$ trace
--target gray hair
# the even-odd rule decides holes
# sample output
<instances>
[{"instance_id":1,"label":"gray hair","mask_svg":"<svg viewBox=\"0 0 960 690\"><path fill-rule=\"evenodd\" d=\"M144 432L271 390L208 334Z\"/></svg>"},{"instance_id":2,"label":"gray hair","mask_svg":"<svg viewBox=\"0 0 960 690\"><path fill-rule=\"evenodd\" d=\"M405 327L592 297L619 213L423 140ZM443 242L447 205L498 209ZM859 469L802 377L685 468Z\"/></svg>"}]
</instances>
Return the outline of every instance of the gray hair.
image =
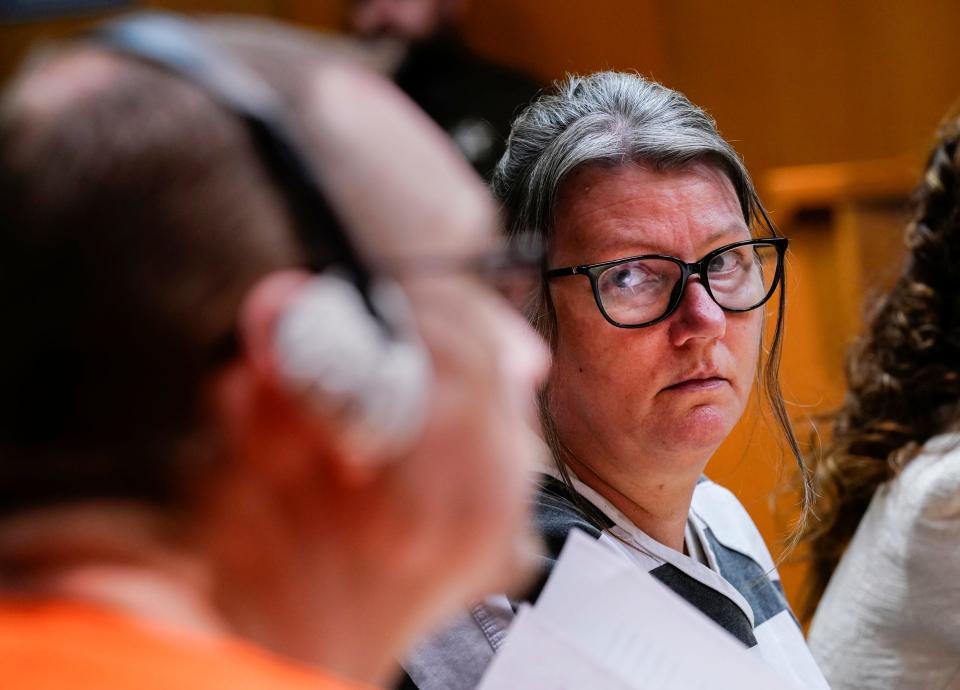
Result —
<instances>
[{"instance_id":1,"label":"gray hair","mask_svg":"<svg viewBox=\"0 0 960 690\"><path fill-rule=\"evenodd\" d=\"M508 234L532 233L547 238L552 234L557 197L562 184L573 171L585 165L618 166L634 161L664 172L702 161L718 166L731 181L748 227L765 229L770 235L778 234L761 203L751 178L737 152L720 136L713 118L678 92L636 74L605 71L586 76L569 76L523 111L514 122L506 150L495 171L491 185L504 210ZM786 286L785 276L779 287L779 307L772 339L757 378L788 448L799 466L803 493L800 519L789 547L793 547L810 513L811 490L809 474L783 403L778 374L782 340ZM545 281L526 311L534 326L553 344L556 336L556 317ZM546 391L541 391L540 410L546 437L564 481L572 488L562 457L571 452L564 447L547 412Z\"/></svg>"},{"instance_id":2,"label":"gray hair","mask_svg":"<svg viewBox=\"0 0 960 690\"><path fill-rule=\"evenodd\" d=\"M635 161L663 170L673 169L700 161L712 162L723 170L732 183L748 225L755 219L766 219L750 176L736 151L720 136L714 120L680 93L636 74L605 71L586 76L569 76L526 109L514 122L505 153L499 162L492 181L493 192L505 206L508 232L531 232L549 234L552 228L554 208L558 192L564 180L575 169L588 164L615 165Z\"/></svg>"}]
</instances>

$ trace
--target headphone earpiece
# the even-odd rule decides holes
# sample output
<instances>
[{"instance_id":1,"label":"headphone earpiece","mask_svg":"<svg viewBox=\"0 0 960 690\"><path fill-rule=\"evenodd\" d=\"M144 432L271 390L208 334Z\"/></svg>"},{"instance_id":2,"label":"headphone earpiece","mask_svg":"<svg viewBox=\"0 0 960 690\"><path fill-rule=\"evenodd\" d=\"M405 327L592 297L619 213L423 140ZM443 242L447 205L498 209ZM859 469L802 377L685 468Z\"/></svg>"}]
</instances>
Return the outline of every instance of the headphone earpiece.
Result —
<instances>
[{"instance_id":1,"label":"headphone earpiece","mask_svg":"<svg viewBox=\"0 0 960 690\"><path fill-rule=\"evenodd\" d=\"M372 288L371 295L381 313L389 315L393 333L387 333L383 324L372 316L361 295L353 283L333 271L313 276L279 318L275 338L279 371L285 385L335 424L337 434L351 451L367 458L400 454L415 441L424 424L432 370L426 349L416 336L406 297L397 285L380 279Z\"/></svg>"}]
</instances>

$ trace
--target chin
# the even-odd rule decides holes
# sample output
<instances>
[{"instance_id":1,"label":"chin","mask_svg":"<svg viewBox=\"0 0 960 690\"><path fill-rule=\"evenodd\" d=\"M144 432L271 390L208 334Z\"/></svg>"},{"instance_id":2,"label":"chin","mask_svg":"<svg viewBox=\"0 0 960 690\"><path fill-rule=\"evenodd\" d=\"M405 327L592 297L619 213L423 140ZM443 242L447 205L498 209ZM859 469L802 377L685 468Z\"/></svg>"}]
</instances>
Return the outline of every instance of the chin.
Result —
<instances>
[{"instance_id":1,"label":"chin","mask_svg":"<svg viewBox=\"0 0 960 690\"><path fill-rule=\"evenodd\" d=\"M670 423L664 423L657 426L658 436L665 449L683 452L694 452L701 451L711 454L726 438L735 426L738 416L721 406L705 404L691 408L680 418Z\"/></svg>"}]
</instances>

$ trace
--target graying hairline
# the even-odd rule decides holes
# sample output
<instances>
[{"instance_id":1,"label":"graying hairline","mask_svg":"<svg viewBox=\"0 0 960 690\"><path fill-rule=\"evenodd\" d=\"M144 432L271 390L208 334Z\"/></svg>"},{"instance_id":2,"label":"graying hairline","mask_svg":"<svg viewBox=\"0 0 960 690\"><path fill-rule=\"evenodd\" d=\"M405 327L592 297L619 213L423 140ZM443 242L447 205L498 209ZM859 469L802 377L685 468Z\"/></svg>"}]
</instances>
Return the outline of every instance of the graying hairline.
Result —
<instances>
[{"instance_id":1,"label":"graying hairline","mask_svg":"<svg viewBox=\"0 0 960 690\"><path fill-rule=\"evenodd\" d=\"M687 157L659 157L626 152L601 155L566 163L553 177L552 184L537 185L536 166L527 180L528 194L524 196L525 202L513 221L512 233L533 230L548 237L554 229L557 201L565 183L573 173L587 167L600 167L612 169L630 164L645 166L659 172L684 169L697 164L705 164L717 169L730 181L738 200L744 220L749 227L753 222L758 199L749 178L738 178L732 174L730 161L714 149L707 149ZM538 197L544 197L535 204L530 201ZM534 193L535 188L542 191L538 194Z\"/></svg>"},{"instance_id":2,"label":"graying hairline","mask_svg":"<svg viewBox=\"0 0 960 690\"><path fill-rule=\"evenodd\" d=\"M648 141L638 143L635 130L623 115L605 111L586 115L577 119L544 146L528 170L507 190L494 188L494 193L506 191L500 198L503 203L509 205L511 197L516 198L518 185L524 188L521 202L510 220L510 232L534 231L548 235L552 229L557 198L563 184L575 170L590 165L609 166L613 167L631 162L649 166L658 171L677 169L698 163L705 163L717 167L730 181L738 198L745 221L749 226L760 205L753 183L740 158L718 133L687 139L699 139L687 149L677 146L659 147L646 132L640 138ZM512 152L509 146L502 163L508 160ZM717 139L715 145L703 140ZM600 125L599 131L588 131Z\"/></svg>"}]
</instances>

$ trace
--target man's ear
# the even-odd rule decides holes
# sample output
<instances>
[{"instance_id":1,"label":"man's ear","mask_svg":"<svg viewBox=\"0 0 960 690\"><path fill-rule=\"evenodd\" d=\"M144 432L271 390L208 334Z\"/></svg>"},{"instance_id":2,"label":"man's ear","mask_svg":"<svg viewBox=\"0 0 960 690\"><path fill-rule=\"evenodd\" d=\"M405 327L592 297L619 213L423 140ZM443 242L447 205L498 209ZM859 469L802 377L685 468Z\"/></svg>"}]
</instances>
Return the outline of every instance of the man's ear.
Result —
<instances>
[{"instance_id":1,"label":"man's ear","mask_svg":"<svg viewBox=\"0 0 960 690\"><path fill-rule=\"evenodd\" d=\"M373 478L382 464L381 460L358 452L347 444L341 431L342 423L331 414L326 412L316 397L294 388L286 379L282 352L278 346L278 334L281 321L302 295L314 277L311 273L299 270L287 270L270 273L261 278L249 291L240 310L238 329L245 363L265 396L271 398L274 413L284 415L290 431L300 436L302 442L316 454L324 457L333 475L350 484L365 483Z\"/></svg>"},{"instance_id":2,"label":"man's ear","mask_svg":"<svg viewBox=\"0 0 960 690\"><path fill-rule=\"evenodd\" d=\"M242 348L257 374L267 381L278 387L282 385L276 345L276 333L280 318L309 280L311 273L299 270L284 270L270 273L260 279L247 293L240 310L238 327Z\"/></svg>"}]
</instances>

